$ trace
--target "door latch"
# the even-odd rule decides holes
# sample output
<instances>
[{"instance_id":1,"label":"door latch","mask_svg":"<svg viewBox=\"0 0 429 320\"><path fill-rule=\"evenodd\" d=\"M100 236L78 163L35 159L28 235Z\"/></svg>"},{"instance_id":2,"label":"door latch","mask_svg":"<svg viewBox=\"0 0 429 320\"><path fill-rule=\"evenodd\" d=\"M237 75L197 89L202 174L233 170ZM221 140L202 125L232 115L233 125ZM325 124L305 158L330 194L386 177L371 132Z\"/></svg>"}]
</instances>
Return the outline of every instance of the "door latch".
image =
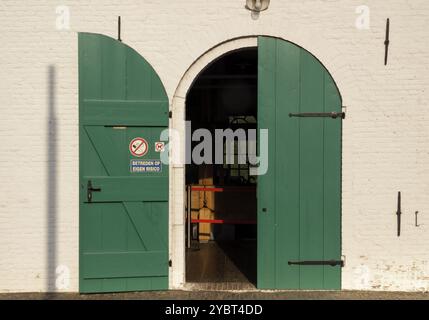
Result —
<instances>
[{"instance_id":1,"label":"door latch","mask_svg":"<svg viewBox=\"0 0 429 320\"><path fill-rule=\"evenodd\" d=\"M92 200L92 192L100 192L101 190L101 188L94 188L92 185L92 184L91 180L88 180L87 187L87 198L88 202L91 202Z\"/></svg>"}]
</instances>

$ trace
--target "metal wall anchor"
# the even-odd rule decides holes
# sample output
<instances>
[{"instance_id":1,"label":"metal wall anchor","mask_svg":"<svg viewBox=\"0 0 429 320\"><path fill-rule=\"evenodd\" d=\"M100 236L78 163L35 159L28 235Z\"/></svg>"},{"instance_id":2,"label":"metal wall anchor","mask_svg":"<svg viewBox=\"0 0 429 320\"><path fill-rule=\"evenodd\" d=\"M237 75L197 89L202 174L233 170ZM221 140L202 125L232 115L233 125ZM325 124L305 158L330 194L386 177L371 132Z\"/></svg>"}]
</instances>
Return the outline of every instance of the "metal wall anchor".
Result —
<instances>
[{"instance_id":1,"label":"metal wall anchor","mask_svg":"<svg viewBox=\"0 0 429 320\"><path fill-rule=\"evenodd\" d=\"M384 44L385 46L385 50L384 65L387 65L388 59L388 52L390 41L389 37L390 29L390 19L388 18L386 22L386 32Z\"/></svg>"},{"instance_id":2,"label":"metal wall anchor","mask_svg":"<svg viewBox=\"0 0 429 320\"><path fill-rule=\"evenodd\" d=\"M121 35L121 16L118 16L118 41L122 42Z\"/></svg>"},{"instance_id":3,"label":"metal wall anchor","mask_svg":"<svg viewBox=\"0 0 429 320\"><path fill-rule=\"evenodd\" d=\"M402 215L401 208L401 192L398 192L397 205L397 213L396 211L397 219L397 236L399 237L401 233L401 213Z\"/></svg>"}]
</instances>

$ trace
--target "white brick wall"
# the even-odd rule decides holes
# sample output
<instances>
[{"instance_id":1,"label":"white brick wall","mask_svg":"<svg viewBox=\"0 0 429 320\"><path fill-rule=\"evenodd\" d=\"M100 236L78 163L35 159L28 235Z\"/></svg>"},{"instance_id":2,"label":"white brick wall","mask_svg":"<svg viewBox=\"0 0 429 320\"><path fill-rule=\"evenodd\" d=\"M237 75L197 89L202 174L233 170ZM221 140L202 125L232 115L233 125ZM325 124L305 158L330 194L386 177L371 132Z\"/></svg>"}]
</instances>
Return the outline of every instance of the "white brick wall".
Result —
<instances>
[{"instance_id":1,"label":"white brick wall","mask_svg":"<svg viewBox=\"0 0 429 320\"><path fill-rule=\"evenodd\" d=\"M116 18L121 14L123 21L122 40L143 55L157 70L166 88L171 101L182 76L192 63L207 50L226 40L241 36L262 34L281 37L303 46L322 61L336 80L347 108L347 118L344 122L343 167L343 253L348 261L343 271L343 289L398 290L429 290L429 116L428 109L429 59L429 2L425 0L358 1L348 0L271 0L271 8L254 21L244 7L245 0L135 1L131 0L57 1L50 0L28 1L1 0L0 5L0 113L0 291L43 291L55 289L55 266L64 265L70 269L69 291L78 291L78 126L77 31L101 33L116 37ZM367 4L371 10L371 29L358 31L355 26L355 7ZM56 15L55 9L59 4L70 7L70 31L60 31L55 28ZM396 193L400 189L403 194L403 228L401 238L396 238ZM383 66L385 19L391 17L391 47L388 67ZM54 67L56 79L54 99L50 100L48 72L50 66ZM414 211L419 211L421 227L414 227ZM54 114L49 114L49 105L54 105Z\"/></svg>"}]
</instances>

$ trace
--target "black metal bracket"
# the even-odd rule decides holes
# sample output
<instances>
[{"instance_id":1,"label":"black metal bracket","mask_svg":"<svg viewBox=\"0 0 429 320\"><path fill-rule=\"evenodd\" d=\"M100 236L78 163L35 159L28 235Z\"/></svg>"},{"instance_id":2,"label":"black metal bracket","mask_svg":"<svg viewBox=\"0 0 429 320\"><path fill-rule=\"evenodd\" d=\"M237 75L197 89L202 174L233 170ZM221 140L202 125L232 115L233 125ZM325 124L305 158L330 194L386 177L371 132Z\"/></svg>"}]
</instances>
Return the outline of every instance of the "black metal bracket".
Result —
<instances>
[{"instance_id":1,"label":"black metal bracket","mask_svg":"<svg viewBox=\"0 0 429 320\"><path fill-rule=\"evenodd\" d=\"M402 215L401 208L401 192L398 192L397 205L397 213L396 211L397 219L397 236L399 237L401 233L401 213Z\"/></svg>"},{"instance_id":2,"label":"black metal bracket","mask_svg":"<svg viewBox=\"0 0 429 320\"><path fill-rule=\"evenodd\" d=\"M121 16L118 16L118 41L122 42L121 35Z\"/></svg>"},{"instance_id":3,"label":"black metal bracket","mask_svg":"<svg viewBox=\"0 0 429 320\"><path fill-rule=\"evenodd\" d=\"M345 112L330 112L326 113L289 113L289 117L326 117L334 119L338 118L345 119Z\"/></svg>"},{"instance_id":4,"label":"black metal bracket","mask_svg":"<svg viewBox=\"0 0 429 320\"><path fill-rule=\"evenodd\" d=\"M100 192L101 190L101 188L94 188L92 185L92 184L91 180L88 180L87 187L87 198L88 202L91 202L92 200L92 192Z\"/></svg>"},{"instance_id":5,"label":"black metal bracket","mask_svg":"<svg viewBox=\"0 0 429 320\"><path fill-rule=\"evenodd\" d=\"M324 261L288 261L288 265L297 265L316 266L321 266L326 265L334 267L335 266L339 266L344 267L344 261L342 260L326 260Z\"/></svg>"},{"instance_id":6,"label":"black metal bracket","mask_svg":"<svg viewBox=\"0 0 429 320\"><path fill-rule=\"evenodd\" d=\"M384 65L387 65L388 57L388 52L390 41L389 36L390 38L390 20L391 19L387 18L386 25L386 32L384 44L385 46L385 52Z\"/></svg>"}]
</instances>

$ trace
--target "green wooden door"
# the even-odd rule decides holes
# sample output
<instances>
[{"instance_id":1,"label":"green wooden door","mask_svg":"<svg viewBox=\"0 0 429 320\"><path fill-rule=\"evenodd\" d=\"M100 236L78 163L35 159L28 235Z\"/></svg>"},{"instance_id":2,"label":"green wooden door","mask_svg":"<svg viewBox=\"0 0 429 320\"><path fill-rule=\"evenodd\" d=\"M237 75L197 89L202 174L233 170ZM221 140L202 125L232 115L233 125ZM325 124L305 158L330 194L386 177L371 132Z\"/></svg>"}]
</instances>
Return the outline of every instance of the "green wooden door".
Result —
<instances>
[{"instance_id":1,"label":"green wooden door","mask_svg":"<svg viewBox=\"0 0 429 320\"><path fill-rule=\"evenodd\" d=\"M137 52L120 42L105 36L95 34L79 33L79 79L80 187L80 292L108 292L168 289L168 166L160 163L160 152L155 151L155 143L159 141L161 131L168 127L168 99L162 83L153 69Z\"/></svg>"},{"instance_id":2,"label":"green wooden door","mask_svg":"<svg viewBox=\"0 0 429 320\"><path fill-rule=\"evenodd\" d=\"M313 56L302 48L283 40L265 37L259 37L258 127L269 129L269 165L267 174L258 177L258 287L274 289L341 289L341 266L320 265L320 261L341 260L341 143L342 119L315 117L290 117L289 113L312 113L341 112L341 98L333 79L321 63ZM289 264L304 261L311 264Z\"/></svg>"}]
</instances>

